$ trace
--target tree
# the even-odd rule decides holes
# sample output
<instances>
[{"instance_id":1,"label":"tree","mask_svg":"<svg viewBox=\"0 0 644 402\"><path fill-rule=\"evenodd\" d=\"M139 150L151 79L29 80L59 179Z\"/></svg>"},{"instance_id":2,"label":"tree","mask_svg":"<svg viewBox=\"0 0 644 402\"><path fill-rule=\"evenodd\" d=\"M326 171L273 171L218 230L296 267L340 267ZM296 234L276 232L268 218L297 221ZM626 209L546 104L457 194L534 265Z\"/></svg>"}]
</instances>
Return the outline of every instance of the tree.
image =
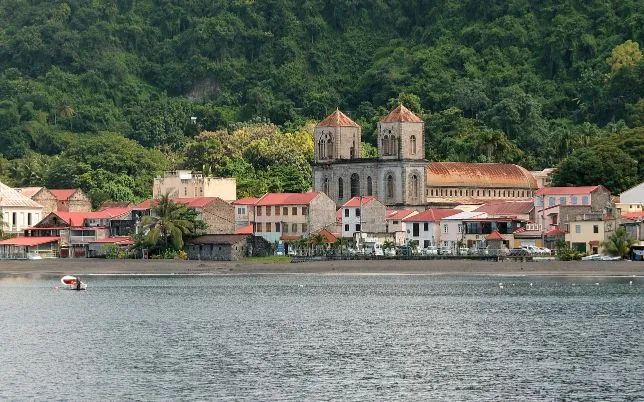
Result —
<instances>
[{"instance_id":1,"label":"tree","mask_svg":"<svg viewBox=\"0 0 644 402\"><path fill-rule=\"evenodd\" d=\"M348 247L349 243L349 241L347 238L339 237L334 244L335 244L336 248L337 246L340 250L340 254L341 256L344 255L344 250Z\"/></svg>"},{"instance_id":2,"label":"tree","mask_svg":"<svg viewBox=\"0 0 644 402\"><path fill-rule=\"evenodd\" d=\"M171 246L176 250L180 250L183 246L184 242L183 240L184 236L195 232L196 228L203 227L203 223L198 222L194 213L189 210L185 205L173 202L167 195L162 195L155 206L151 208L152 215L144 217L141 222L143 230L146 234L146 239L148 243L159 247L163 250L167 250Z\"/></svg>"},{"instance_id":3,"label":"tree","mask_svg":"<svg viewBox=\"0 0 644 402\"><path fill-rule=\"evenodd\" d=\"M385 255L388 250L392 250L395 248L395 244L394 242L390 240L386 240L385 242L384 240L382 247L385 252Z\"/></svg>"},{"instance_id":4,"label":"tree","mask_svg":"<svg viewBox=\"0 0 644 402\"><path fill-rule=\"evenodd\" d=\"M610 235L606 241L602 242L602 247L612 256L625 257L630 250L630 248L636 241L630 237L625 228L619 227L614 233Z\"/></svg>"},{"instance_id":5,"label":"tree","mask_svg":"<svg viewBox=\"0 0 644 402\"><path fill-rule=\"evenodd\" d=\"M611 68L611 72L615 73L624 67L631 68L637 65L641 61L643 56L638 43L631 40L627 40L622 44L617 46L611 51L611 55L606 60Z\"/></svg>"},{"instance_id":6,"label":"tree","mask_svg":"<svg viewBox=\"0 0 644 402\"><path fill-rule=\"evenodd\" d=\"M325 238L322 234L318 233L312 235L310 239L310 243L314 246L314 253L316 254L320 253L323 249L325 244Z\"/></svg>"}]
</instances>

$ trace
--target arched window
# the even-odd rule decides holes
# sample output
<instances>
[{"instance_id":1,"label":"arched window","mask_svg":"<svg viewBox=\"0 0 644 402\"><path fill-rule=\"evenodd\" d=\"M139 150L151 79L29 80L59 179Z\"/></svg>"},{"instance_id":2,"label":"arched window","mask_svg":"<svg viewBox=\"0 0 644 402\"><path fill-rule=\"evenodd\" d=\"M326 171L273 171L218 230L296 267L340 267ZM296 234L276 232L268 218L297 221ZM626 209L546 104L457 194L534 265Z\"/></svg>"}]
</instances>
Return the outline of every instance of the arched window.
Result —
<instances>
[{"instance_id":1,"label":"arched window","mask_svg":"<svg viewBox=\"0 0 644 402\"><path fill-rule=\"evenodd\" d=\"M323 190L325 194L329 195L329 180L328 178L324 178Z\"/></svg>"},{"instance_id":2,"label":"arched window","mask_svg":"<svg viewBox=\"0 0 644 402\"><path fill-rule=\"evenodd\" d=\"M419 183L418 176L414 174L411 178L411 198L415 198L419 197Z\"/></svg>"},{"instance_id":3,"label":"arched window","mask_svg":"<svg viewBox=\"0 0 644 402\"><path fill-rule=\"evenodd\" d=\"M333 158L333 141L330 139L328 139L326 143L326 157L329 158Z\"/></svg>"},{"instance_id":4,"label":"arched window","mask_svg":"<svg viewBox=\"0 0 644 402\"><path fill-rule=\"evenodd\" d=\"M338 199L343 199L344 197L343 180L342 178L338 178Z\"/></svg>"},{"instance_id":5,"label":"arched window","mask_svg":"<svg viewBox=\"0 0 644 402\"><path fill-rule=\"evenodd\" d=\"M396 148L397 143L397 139L396 137L392 135L389 142L390 147L389 151L389 155L395 155L397 147Z\"/></svg>"},{"instance_id":6,"label":"arched window","mask_svg":"<svg viewBox=\"0 0 644 402\"><path fill-rule=\"evenodd\" d=\"M371 176L368 176L367 179L367 194L368 196L372 196L373 194L373 185Z\"/></svg>"},{"instance_id":7,"label":"arched window","mask_svg":"<svg viewBox=\"0 0 644 402\"><path fill-rule=\"evenodd\" d=\"M382 154L385 155L389 155L389 137L386 135L385 135L382 140Z\"/></svg>"},{"instance_id":8,"label":"arched window","mask_svg":"<svg viewBox=\"0 0 644 402\"><path fill-rule=\"evenodd\" d=\"M351 195L349 196L353 197L361 195L360 186L360 179L358 174L355 173L351 175L350 182L350 191Z\"/></svg>"},{"instance_id":9,"label":"arched window","mask_svg":"<svg viewBox=\"0 0 644 402\"><path fill-rule=\"evenodd\" d=\"M318 158L321 159L325 159L325 151L323 138L318 141Z\"/></svg>"},{"instance_id":10,"label":"arched window","mask_svg":"<svg viewBox=\"0 0 644 402\"><path fill-rule=\"evenodd\" d=\"M388 175L387 178L386 189L387 187L387 197L390 198L394 198L394 179L392 175Z\"/></svg>"},{"instance_id":11,"label":"arched window","mask_svg":"<svg viewBox=\"0 0 644 402\"><path fill-rule=\"evenodd\" d=\"M415 135L412 135L410 138L410 142L411 154L414 155L416 154L416 148L417 144L416 143L416 139Z\"/></svg>"}]
</instances>

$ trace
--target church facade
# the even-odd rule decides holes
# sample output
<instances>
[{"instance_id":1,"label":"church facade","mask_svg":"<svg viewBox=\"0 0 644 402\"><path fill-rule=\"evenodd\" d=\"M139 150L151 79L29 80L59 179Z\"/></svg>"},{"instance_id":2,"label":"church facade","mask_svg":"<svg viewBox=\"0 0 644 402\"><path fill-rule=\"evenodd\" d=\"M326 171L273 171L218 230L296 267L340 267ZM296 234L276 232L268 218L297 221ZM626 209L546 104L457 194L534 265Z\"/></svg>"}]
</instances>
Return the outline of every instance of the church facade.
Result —
<instances>
[{"instance_id":1,"label":"church facade","mask_svg":"<svg viewBox=\"0 0 644 402\"><path fill-rule=\"evenodd\" d=\"M457 195L472 192L473 197L463 197L489 200L528 199L536 190L536 181L529 179L524 173L532 177L526 170L516 165L494 164L470 164L464 169L444 169L440 162L430 163L425 159L424 122L412 112L401 104L393 110L379 122L377 128L378 158L361 158L361 127L338 109L315 126L314 145L313 190L324 192L339 206L354 196L374 196L387 206L421 209L429 205L458 205L461 201ZM481 193L492 186L498 191ZM462 174L468 175L468 180L463 180ZM480 196L474 196L478 189ZM441 180L435 180L439 175Z\"/></svg>"}]
</instances>

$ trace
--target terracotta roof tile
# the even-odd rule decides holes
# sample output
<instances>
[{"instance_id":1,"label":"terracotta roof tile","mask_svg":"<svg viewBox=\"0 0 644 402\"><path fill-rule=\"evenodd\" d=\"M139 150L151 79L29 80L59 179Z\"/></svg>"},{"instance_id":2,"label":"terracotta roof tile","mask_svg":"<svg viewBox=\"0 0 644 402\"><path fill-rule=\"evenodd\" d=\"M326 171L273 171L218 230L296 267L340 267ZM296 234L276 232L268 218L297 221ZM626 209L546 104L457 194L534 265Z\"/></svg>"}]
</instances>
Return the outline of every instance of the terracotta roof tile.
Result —
<instances>
[{"instance_id":1,"label":"terracotta roof tile","mask_svg":"<svg viewBox=\"0 0 644 402\"><path fill-rule=\"evenodd\" d=\"M410 209L404 209L402 210L387 210L386 219L389 220L403 220L403 219L411 216L412 215L417 215L418 211Z\"/></svg>"},{"instance_id":2,"label":"terracotta roof tile","mask_svg":"<svg viewBox=\"0 0 644 402\"><path fill-rule=\"evenodd\" d=\"M316 127L355 127L359 128L360 126L346 115L338 109L336 110L316 125Z\"/></svg>"},{"instance_id":3,"label":"terracotta roof tile","mask_svg":"<svg viewBox=\"0 0 644 402\"><path fill-rule=\"evenodd\" d=\"M69 199L72 195L78 191L78 189L49 189L50 193L59 201L64 201Z\"/></svg>"},{"instance_id":4,"label":"terracotta roof tile","mask_svg":"<svg viewBox=\"0 0 644 402\"><path fill-rule=\"evenodd\" d=\"M261 206L262 205L307 205L311 203L315 198L321 194L320 192L308 192L306 193L268 193L259 199L255 205Z\"/></svg>"},{"instance_id":5,"label":"terracotta roof tile","mask_svg":"<svg viewBox=\"0 0 644 402\"><path fill-rule=\"evenodd\" d=\"M427 168L427 185L430 187L439 187L506 188L536 190L538 187L535 178L525 169L517 165L510 164L490 163L437 162L430 162Z\"/></svg>"},{"instance_id":6,"label":"terracotta roof tile","mask_svg":"<svg viewBox=\"0 0 644 402\"><path fill-rule=\"evenodd\" d=\"M433 209L429 209L421 212L415 215L402 219L406 222L427 221L439 221L447 217L455 215L464 211L457 209L446 209L437 208Z\"/></svg>"},{"instance_id":7,"label":"terracotta roof tile","mask_svg":"<svg viewBox=\"0 0 644 402\"><path fill-rule=\"evenodd\" d=\"M487 241L494 240L504 240L502 236L499 232L495 230L496 231L491 232L486 238Z\"/></svg>"},{"instance_id":8,"label":"terracotta roof tile","mask_svg":"<svg viewBox=\"0 0 644 402\"><path fill-rule=\"evenodd\" d=\"M28 246L33 246L45 244L59 241L61 237L16 237L0 241L0 245Z\"/></svg>"},{"instance_id":9,"label":"terracotta roof tile","mask_svg":"<svg viewBox=\"0 0 644 402\"><path fill-rule=\"evenodd\" d=\"M252 197L246 197L237 200L232 203L235 205L254 205L259 199L260 198Z\"/></svg>"},{"instance_id":10,"label":"terracotta roof tile","mask_svg":"<svg viewBox=\"0 0 644 402\"><path fill-rule=\"evenodd\" d=\"M480 207L474 210L476 212L485 212L489 214L497 215L510 214L529 214L534 208L534 203L530 201L520 202L508 202L487 204Z\"/></svg>"},{"instance_id":11,"label":"terracotta roof tile","mask_svg":"<svg viewBox=\"0 0 644 402\"><path fill-rule=\"evenodd\" d=\"M379 121L382 123L407 122L423 123L423 121L410 110L401 104L394 109L386 116Z\"/></svg>"},{"instance_id":12,"label":"terracotta roof tile","mask_svg":"<svg viewBox=\"0 0 644 402\"><path fill-rule=\"evenodd\" d=\"M540 189L535 194L539 196L544 195L557 195L580 194L589 194L594 191L603 186L588 186L566 187L544 187Z\"/></svg>"},{"instance_id":13,"label":"terracotta roof tile","mask_svg":"<svg viewBox=\"0 0 644 402\"><path fill-rule=\"evenodd\" d=\"M373 196L364 196L362 197L354 197L349 200L344 204L341 206L346 207L358 207L366 205L373 201L379 201Z\"/></svg>"},{"instance_id":14,"label":"terracotta roof tile","mask_svg":"<svg viewBox=\"0 0 644 402\"><path fill-rule=\"evenodd\" d=\"M637 212L622 214L622 217L628 219L637 219L644 218L644 211L639 211Z\"/></svg>"},{"instance_id":15,"label":"terracotta roof tile","mask_svg":"<svg viewBox=\"0 0 644 402\"><path fill-rule=\"evenodd\" d=\"M249 235L253 234L253 225L251 224L246 226L245 226L238 229L233 232L233 234L242 234Z\"/></svg>"}]
</instances>

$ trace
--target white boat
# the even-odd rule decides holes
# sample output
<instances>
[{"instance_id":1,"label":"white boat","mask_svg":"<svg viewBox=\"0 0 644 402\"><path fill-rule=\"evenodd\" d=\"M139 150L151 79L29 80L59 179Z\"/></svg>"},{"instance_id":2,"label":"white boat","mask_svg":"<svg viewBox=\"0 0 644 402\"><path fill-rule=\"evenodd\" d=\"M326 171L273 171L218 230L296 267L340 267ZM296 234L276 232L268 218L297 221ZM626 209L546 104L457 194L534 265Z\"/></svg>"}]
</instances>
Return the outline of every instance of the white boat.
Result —
<instances>
[{"instance_id":1,"label":"white boat","mask_svg":"<svg viewBox=\"0 0 644 402\"><path fill-rule=\"evenodd\" d=\"M65 286L62 288L66 289L75 290L86 290L87 288L87 283L85 283L79 280L76 276L68 275L66 275L61 278L61 283ZM80 288L78 288L77 283L80 281Z\"/></svg>"}]
</instances>

